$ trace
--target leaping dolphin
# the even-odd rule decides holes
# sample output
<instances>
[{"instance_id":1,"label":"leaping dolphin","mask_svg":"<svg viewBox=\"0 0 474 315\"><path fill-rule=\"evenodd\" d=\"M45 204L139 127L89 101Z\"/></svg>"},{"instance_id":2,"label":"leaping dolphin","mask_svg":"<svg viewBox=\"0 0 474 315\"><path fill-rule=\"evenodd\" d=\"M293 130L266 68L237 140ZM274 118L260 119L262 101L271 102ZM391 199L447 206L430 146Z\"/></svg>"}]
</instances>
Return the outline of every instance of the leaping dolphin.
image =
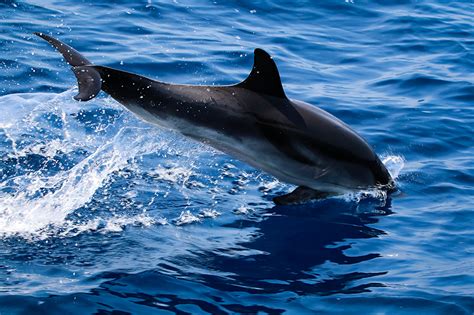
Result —
<instances>
[{"instance_id":1,"label":"leaping dolphin","mask_svg":"<svg viewBox=\"0 0 474 315\"><path fill-rule=\"evenodd\" d=\"M78 82L79 92L74 98L79 101L90 101L102 90L142 119L150 123L177 131L186 136L209 145L270 174L282 181L300 186L292 192L273 199L276 204L291 204L371 188L393 189L394 183L388 171L367 142L345 123L321 109L301 101L291 100L285 95L276 64L267 52L258 48L254 50L254 65L248 77L238 84L226 86L195 86L164 83L135 74L107 67L94 65L73 48L52 37L42 33L35 33L56 48L71 66Z\"/></svg>"}]
</instances>

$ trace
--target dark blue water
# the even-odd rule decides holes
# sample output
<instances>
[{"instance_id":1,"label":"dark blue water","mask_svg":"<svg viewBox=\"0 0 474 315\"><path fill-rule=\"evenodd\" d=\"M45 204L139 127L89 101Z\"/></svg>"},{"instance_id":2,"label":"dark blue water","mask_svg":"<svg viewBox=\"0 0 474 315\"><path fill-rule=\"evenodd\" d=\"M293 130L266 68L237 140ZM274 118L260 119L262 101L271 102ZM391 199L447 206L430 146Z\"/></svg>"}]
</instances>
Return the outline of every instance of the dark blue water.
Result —
<instances>
[{"instance_id":1,"label":"dark blue water","mask_svg":"<svg viewBox=\"0 0 474 315\"><path fill-rule=\"evenodd\" d=\"M52 1L0 1L0 314L76 314L229 313L290 314L320 313L387 314L472 314L474 310L474 108L474 5L472 1L273 1ZM261 47L270 52L278 64L287 95L323 108L346 122L366 138L397 178L398 192L388 197L374 191L329 199L298 207L274 207L271 197L294 188L227 156L141 121L105 95L85 104L73 101L75 78L58 54L43 41L31 35L35 31L49 33L73 45L94 62L170 82L193 84L230 84L244 79L251 69L254 48Z\"/></svg>"}]
</instances>

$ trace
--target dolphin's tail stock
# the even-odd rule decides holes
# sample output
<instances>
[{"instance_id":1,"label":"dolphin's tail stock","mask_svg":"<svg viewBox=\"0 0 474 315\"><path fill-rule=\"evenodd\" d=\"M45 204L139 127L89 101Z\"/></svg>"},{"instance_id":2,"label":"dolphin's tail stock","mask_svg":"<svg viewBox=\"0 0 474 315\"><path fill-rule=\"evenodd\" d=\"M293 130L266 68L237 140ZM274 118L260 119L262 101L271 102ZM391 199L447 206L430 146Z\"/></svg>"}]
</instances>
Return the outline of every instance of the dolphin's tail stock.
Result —
<instances>
[{"instance_id":1,"label":"dolphin's tail stock","mask_svg":"<svg viewBox=\"0 0 474 315\"><path fill-rule=\"evenodd\" d=\"M95 97L100 92L102 83L101 82L101 78L99 72L94 68L92 63L83 56L77 51L68 45L52 37L42 33L36 32L34 34L42 38L48 42L61 53L66 61L72 66L72 70L77 78L79 93L73 98L79 101L88 101Z\"/></svg>"}]
</instances>

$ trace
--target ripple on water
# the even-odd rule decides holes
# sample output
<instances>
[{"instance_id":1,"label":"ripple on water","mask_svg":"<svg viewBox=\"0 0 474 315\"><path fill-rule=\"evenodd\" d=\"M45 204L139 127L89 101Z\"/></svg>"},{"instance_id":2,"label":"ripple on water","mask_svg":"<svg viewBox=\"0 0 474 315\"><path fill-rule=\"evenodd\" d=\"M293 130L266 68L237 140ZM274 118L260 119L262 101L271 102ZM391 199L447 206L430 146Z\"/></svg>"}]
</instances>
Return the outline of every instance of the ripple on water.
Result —
<instances>
[{"instance_id":1,"label":"ripple on water","mask_svg":"<svg viewBox=\"0 0 474 315\"><path fill-rule=\"evenodd\" d=\"M170 312L207 313L390 313L469 314L473 312L473 219L473 87L472 36L474 32L471 2L352 1L308 2L281 1L169 2L154 1L134 2L4 1L0 3L0 109L0 313L110 313L117 311L136 313ZM190 84L229 84L243 80L251 69L253 48L260 47L269 51L277 63L288 96L315 104L344 120L369 141L396 179L399 191L387 197L375 191L318 201L300 207L274 207L271 198L294 188L226 156L177 135L144 124L107 97L84 103L73 102L75 79L59 55L31 34L35 31L51 33L84 52L93 62L171 82Z\"/></svg>"}]
</instances>

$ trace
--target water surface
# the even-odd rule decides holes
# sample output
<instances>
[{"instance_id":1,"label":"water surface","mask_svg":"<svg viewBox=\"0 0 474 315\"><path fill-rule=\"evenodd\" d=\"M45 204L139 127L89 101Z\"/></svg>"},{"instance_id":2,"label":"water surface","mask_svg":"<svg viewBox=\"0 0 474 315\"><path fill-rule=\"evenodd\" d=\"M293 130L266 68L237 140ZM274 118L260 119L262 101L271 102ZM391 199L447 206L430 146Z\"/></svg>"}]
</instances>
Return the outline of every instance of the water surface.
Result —
<instances>
[{"instance_id":1,"label":"water surface","mask_svg":"<svg viewBox=\"0 0 474 315\"><path fill-rule=\"evenodd\" d=\"M474 166L473 162L474 42L474 4L470 1L285 1L78 1L29 1L1 1L0 11L0 314L127 314L173 313L182 314L286 313L423 314L472 314L474 310ZM278 64L286 94L318 106L345 121L368 140L396 178L399 191L389 197L368 192L324 200L297 207L275 207L270 198L294 188L210 148L140 121L105 94L87 103L74 102L75 78L59 55L43 41L31 34L35 31L51 34L74 46L95 63L137 73L168 82L191 84L231 84L244 79L251 69L254 47L266 49Z\"/></svg>"}]
</instances>

